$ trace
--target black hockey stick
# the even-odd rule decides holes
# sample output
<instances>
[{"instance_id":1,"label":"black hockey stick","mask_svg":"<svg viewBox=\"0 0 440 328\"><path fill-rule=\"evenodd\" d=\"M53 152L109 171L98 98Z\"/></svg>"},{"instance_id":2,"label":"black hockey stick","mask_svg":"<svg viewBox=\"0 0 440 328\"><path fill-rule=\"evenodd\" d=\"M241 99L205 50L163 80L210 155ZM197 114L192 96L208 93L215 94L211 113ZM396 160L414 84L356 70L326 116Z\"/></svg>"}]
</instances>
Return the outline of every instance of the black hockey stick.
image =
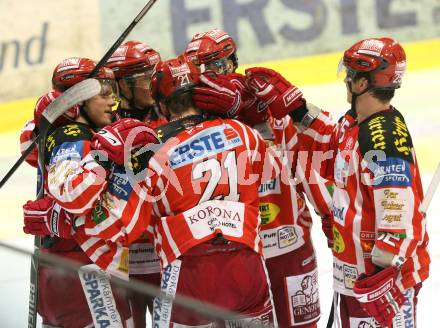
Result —
<instances>
[{"instance_id":1,"label":"black hockey stick","mask_svg":"<svg viewBox=\"0 0 440 328\"><path fill-rule=\"evenodd\" d=\"M38 140L38 135L32 142L30 146L25 150L21 156L16 162L2 179L0 182L0 190L9 179L18 168L23 162L31 152L35 146Z\"/></svg>"},{"instance_id":2,"label":"black hockey stick","mask_svg":"<svg viewBox=\"0 0 440 328\"><path fill-rule=\"evenodd\" d=\"M150 0L144 7L141 11L134 19L112 46L102 58L93 70L88 77L93 77L99 70L107 61L115 51L122 43L127 36L150 9L154 5L157 0ZM15 172L22 163L31 152L35 146L39 141L41 135L36 135L32 143L25 151L2 179L0 182L0 190L3 186ZM41 128L40 126L40 131L42 131Z\"/></svg>"}]
</instances>

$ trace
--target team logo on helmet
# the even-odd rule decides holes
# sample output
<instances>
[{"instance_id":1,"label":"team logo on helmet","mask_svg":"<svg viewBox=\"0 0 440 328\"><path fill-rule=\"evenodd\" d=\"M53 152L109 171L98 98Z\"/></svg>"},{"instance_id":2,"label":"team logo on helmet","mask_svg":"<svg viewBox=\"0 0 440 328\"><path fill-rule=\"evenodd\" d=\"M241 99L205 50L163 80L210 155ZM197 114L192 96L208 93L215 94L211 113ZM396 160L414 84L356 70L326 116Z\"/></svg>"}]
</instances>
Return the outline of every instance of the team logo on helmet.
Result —
<instances>
[{"instance_id":1,"label":"team logo on helmet","mask_svg":"<svg viewBox=\"0 0 440 328\"><path fill-rule=\"evenodd\" d=\"M187 47L186 52L195 51L197 51L200 47L200 43L201 45L202 40L198 39L200 40L196 40L189 43Z\"/></svg>"},{"instance_id":2,"label":"team logo on helmet","mask_svg":"<svg viewBox=\"0 0 440 328\"><path fill-rule=\"evenodd\" d=\"M170 70L172 77L177 78L179 82L180 86L184 86L190 84L191 82L188 75L189 74L191 73L190 69L186 63L183 63L182 65L175 67L170 66Z\"/></svg>"},{"instance_id":3,"label":"team logo on helmet","mask_svg":"<svg viewBox=\"0 0 440 328\"><path fill-rule=\"evenodd\" d=\"M122 46L118 47L110 58L107 62L107 63L111 63L117 61L121 61L126 59L126 55L128 48L128 46Z\"/></svg>"},{"instance_id":4,"label":"team logo on helmet","mask_svg":"<svg viewBox=\"0 0 440 328\"><path fill-rule=\"evenodd\" d=\"M64 60L58 65L56 73L62 72L67 70L76 69L80 67L80 64L81 58L73 57L72 58L68 58Z\"/></svg>"},{"instance_id":5,"label":"team logo on helmet","mask_svg":"<svg viewBox=\"0 0 440 328\"><path fill-rule=\"evenodd\" d=\"M362 53L371 55L376 56L380 56L380 55L385 44L380 40L374 39L367 39L362 42L358 51L358 53Z\"/></svg>"},{"instance_id":6,"label":"team logo on helmet","mask_svg":"<svg viewBox=\"0 0 440 328\"><path fill-rule=\"evenodd\" d=\"M207 32L206 35L208 37L215 41L217 43L219 43L227 39L231 38L226 32L217 28Z\"/></svg>"}]
</instances>

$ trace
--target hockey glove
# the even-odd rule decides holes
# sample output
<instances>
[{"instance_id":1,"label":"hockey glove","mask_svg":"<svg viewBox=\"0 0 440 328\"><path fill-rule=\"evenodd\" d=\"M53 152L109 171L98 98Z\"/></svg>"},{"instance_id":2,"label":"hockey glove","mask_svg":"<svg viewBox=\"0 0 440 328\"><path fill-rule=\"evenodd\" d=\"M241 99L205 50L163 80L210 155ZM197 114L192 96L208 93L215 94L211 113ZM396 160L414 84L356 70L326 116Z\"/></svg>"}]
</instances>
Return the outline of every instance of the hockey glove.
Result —
<instances>
[{"instance_id":1,"label":"hockey glove","mask_svg":"<svg viewBox=\"0 0 440 328\"><path fill-rule=\"evenodd\" d=\"M268 105L272 115L275 119L280 119L297 109L305 107L305 101L302 92L288 81L281 75L275 71L267 68L255 67L246 70L246 85L258 98Z\"/></svg>"},{"instance_id":2,"label":"hockey glove","mask_svg":"<svg viewBox=\"0 0 440 328\"><path fill-rule=\"evenodd\" d=\"M125 118L107 126L94 135L92 139L92 148L101 152L107 155L109 159L119 165L124 165L124 150L126 150L129 155L132 149L154 143L158 143L158 139L155 133L147 124L135 119Z\"/></svg>"},{"instance_id":3,"label":"hockey glove","mask_svg":"<svg viewBox=\"0 0 440 328\"><path fill-rule=\"evenodd\" d=\"M405 301L405 297L402 292L396 284L399 271L396 266L391 266L375 274L368 276L364 274L360 275L354 285L353 290L356 298L360 303L363 310L373 317L383 328L392 327L392 321L398 311Z\"/></svg>"},{"instance_id":4,"label":"hockey glove","mask_svg":"<svg viewBox=\"0 0 440 328\"><path fill-rule=\"evenodd\" d=\"M209 76L201 74L200 80L203 84L193 88L193 93L192 98L197 108L229 118L235 117L241 110L244 105L240 88L236 84L232 83L229 77L224 75Z\"/></svg>"},{"instance_id":5,"label":"hockey glove","mask_svg":"<svg viewBox=\"0 0 440 328\"><path fill-rule=\"evenodd\" d=\"M238 119L244 123L251 126L265 122L268 120L268 106L262 101L257 98L251 91L247 89L245 82L246 78L244 75L236 73L231 73L227 75L228 79L238 87L241 93L243 106L242 110L238 114Z\"/></svg>"},{"instance_id":6,"label":"hockey glove","mask_svg":"<svg viewBox=\"0 0 440 328\"><path fill-rule=\"evenodd\" d=\"M27 234L43 236L50 235L55 235L64 239L72 239L72 224L73 216L60 207L52 198L46 196L38 200L34 201L29 200L26 204L23 205L24 219L24 224L23 231Z\"/></svg>"}]
</instances>

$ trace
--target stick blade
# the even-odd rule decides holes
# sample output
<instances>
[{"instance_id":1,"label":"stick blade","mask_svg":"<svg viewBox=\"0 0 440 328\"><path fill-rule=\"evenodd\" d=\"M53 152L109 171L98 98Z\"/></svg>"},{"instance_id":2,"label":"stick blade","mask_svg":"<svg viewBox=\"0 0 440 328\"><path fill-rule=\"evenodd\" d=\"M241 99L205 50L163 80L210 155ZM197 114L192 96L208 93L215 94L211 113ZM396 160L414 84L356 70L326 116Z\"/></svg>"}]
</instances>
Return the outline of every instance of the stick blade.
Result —
<instances>
[{"instance_id":1,"label":"stick blade","mask_svg":"<svg viewBox=\"0 0 440 328\"><path fill-rule=\"evenodd\" d=\"M101 92L101 85L99 81L95 79L91 78L82 81L74 85L64 92L50 104L43 113L43 115L49 123L52 123L65 112L71 107L91 98L97 95Z\"/></svg>"}]
</instances>

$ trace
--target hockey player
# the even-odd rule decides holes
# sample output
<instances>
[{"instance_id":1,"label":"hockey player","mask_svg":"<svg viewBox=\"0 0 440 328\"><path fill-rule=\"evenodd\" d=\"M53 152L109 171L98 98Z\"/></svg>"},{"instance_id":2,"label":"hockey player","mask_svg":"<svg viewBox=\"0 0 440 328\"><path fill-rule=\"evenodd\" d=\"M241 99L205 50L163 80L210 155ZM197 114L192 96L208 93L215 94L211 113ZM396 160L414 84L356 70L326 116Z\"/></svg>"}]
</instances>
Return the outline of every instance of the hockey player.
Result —
<instances>
[{"instance_id":1,"label":"hockey player","mask_svg":"<svg viewBox=\"0 0 440 328\"><path fill-rule=\"evenodd\" d=\"M253 130L235 120L209 119L192 103L191 90L198 81L200 71L190 62L180 57L157 64L152 80L152 94L170 123L160 128L158 133L164 143L150 160L147 179L135 188L139 191L129 199L124 210L119 206L119 211L132 210L131 221L113 220L115 226L113 240L128 244L144 230L150 221L155 227L155 245L162 264L162 287L166 293L172 296L177 293L189 296L221 306L250 318L246 319L230 318L226 326L244 327L251 323L261 323L265 326L272 324L274 319L267 279L261 255L262 245L257 232L259 228L258 203L258 188L263 175L263 163L267 150L265 143ZM160 301L155 304L153 316L155 327L205 327L213 324L212 320L169 303ZM111 144L105 143L100 146L100 136L96 135L96 148L111 151ZM273 169L268 165L269 172Z\"/></svg>"},{"instance_id":2,"label":"hockey player","mask_svg":"<svg viewBox=\"0 0 440 328\"><path fill-rule=\"evenodd\" d=\"M396 90L400 87L406 67L406 58L404 50L399 43L390 38L370 38L358 42L345 51L339 67L344 70L348 101L352 108L339 120L338 124L333 124L324 113L309 105L291 114L304 132L299 135L305 145L314 150L328 152L330 160L323 163L324 170L331 175L335 184L333 193L334 275L335 303L338 307L342 327L416 327L416 310L417 296L424 280L428 277L430 260L427 249L428 239L425 219L419 208L423 195L423 191L411 136L401 113L390 104ZM273 82L274 72L266 74L258 73L258 79Z\"/></svg>"},{"instance_id":3,"label":"hockey player","mask_svg":"<svg viewBox=\"0 0 440 328\"><path fill-rule=\"evenodd\" d=\"M150 91L151 76L154 67L161 59L160 54L145 43L138 41L127 41L119 47L107 62L106 66L113 70L119 87L120 101L116 113L119 118L134 118L144 122L153 128L156 128L161 125L167 123L165 118L159 112L157 106L151 96Z\"/></svg>"},{"instance_id":4,"label":"hockey player","mask_svg":"<svg viewBox=\"0 0 440 328\"><path fill-rule=\"evenodd\" d=\"M74 109L68 110L74 117L74 124L64 124L67 122L55 122L59 125L48 138L46 144L47 190L53 195L58 196L56 204L47 196L37 201L29 202L24 206L25 216L25 232L40 235L54 234L55 236L43 238L43 250L87 264L91 262L88 257L78 246L75 233L73 233L75 239L69 238L73 234L71 229L73 217L70 213L85 214L87 210L84 205L93 207L95 196L103 187L105 180L104 169L97 173L93 170L101 167L90 155L90 139L93 134L91 125L97 128L111 123L114 100L114 76L111 70L102 67L96 78L100 80L102 85L102 94L93 97ZM104 304L103 288L108 288L95 283L88 285L76 277L69 276L50 265L40 265L39 270L39 311L45 325L56 327L86 327L98 322L111 324L117 327L123 327L131 315L128 303L121 291L115 291L115 301ZM55 88L62 91L87 77L96 65L94 61L84 58L68 58L61 63L54 69L53 82ZM59 95L56 91L41 98L37 105L36 114L41 115L41 110ZM98 298L102 303L100 313L96 313ZM119 310L117 316L110 317L115 312L114 305ZM69 297L69 303L63 302L67 293ZM71 180L67 173L77 175ZM79 211L74 208L71 204L78 204ZM83 166L79 166L80 159L84 159ZM50 220L41 225L42 219ZM87 288L96 285L95 290ZM72 187L74 192L67 195ZM68 208L68 212L59 207ZM38 115L36 115L36 123L38 124Z\"/></svg>"},{"instance_id":5,"label":"hockey player","mask_svg":"<svg viewBox=\"0 0 440 328\"><path fill-rule=\"evenodd\" d=\"M160 54L145 43L137 41L127 41L119 47L107 62L106 66L113 70L119 89L121 99L116 112L117 119L132 117L144 122L149 126L154 129L168 122L160 113L150 91L151 77L154 67L161 59ZM159 286L160 282L160 266L159 259L155 253L152 242L144 235L141 239L130 245L129 268L130 278L135 278ZM153 299L143 294L136 294L132 293L131 302L135 327L146 327L146 308L152 313L153 307ZM128 177L124 167L115 166L113 176L117 175L117 182L123 185L122 181L128 182ZM108 197L119 197L114 189L107 193ZM144 169L145 163L139 162Z\"/></svg>"},{"instance_id":6,"label":"hockey player","mask_svg":"<svg viewBox=\"0 0 440 328\"><path fill-rule=\"evenodd\" d=\"M262 225L260 236L263 242L263 249L273 294L278 323L280 327L315 327L320 315L317 278L317 266L310 234L312 224L311 217L305 202L303 190L294 183L295 170L283 169L281 175L259 186L260 204L260 214L262 218ZM267 98L261 101L253 94L253 90L245 85L245 77L234 72L238 65L235 42L226 32L217 29L195 35L185 50L185 55L207 71L212 71L221 75L216 78L205 76L201 79L206 85L194 87L193 98L195 103L203 109L223 114L230 115L229 107L239 107L235 114L243 121L251 125L260 132L266 141L276 149L286 168L293 166L297 156L296 130L290 117L268 115L267 105L275 90L267 94ZM290 107L294 108L303 106L302 93L296 88L286 85L283 91L292 95ZM321 212L329 213L329 209L321 196L315 193L310 195L315 205L320 200ZM303 288L305 280L310 285L308 289ZM242 98L237 100L237 92ZM234 105L241 101L241 105Z\"/></svg>"}]
</instances>

